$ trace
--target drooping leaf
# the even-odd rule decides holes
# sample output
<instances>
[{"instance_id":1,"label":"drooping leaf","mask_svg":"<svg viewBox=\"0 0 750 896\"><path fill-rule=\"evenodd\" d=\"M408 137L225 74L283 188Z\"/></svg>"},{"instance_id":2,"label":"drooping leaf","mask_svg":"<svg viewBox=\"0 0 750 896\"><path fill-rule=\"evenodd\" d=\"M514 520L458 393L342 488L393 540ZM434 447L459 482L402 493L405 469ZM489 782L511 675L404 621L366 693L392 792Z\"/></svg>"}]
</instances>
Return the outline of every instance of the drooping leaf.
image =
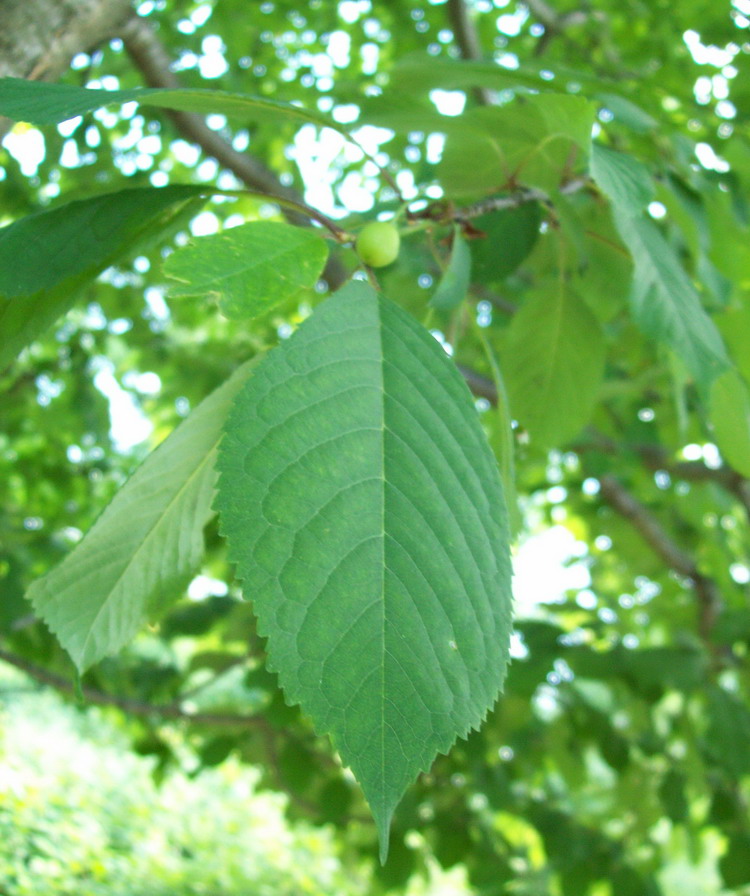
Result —
<instances>
[{"instance_id":1,"label":"drooping leaf","mask_svg":"<svg viewBox=\"0 0 750 896\"><path fill-rule=\"evenodd\" d=\"M512 414L528 431L532 440L544 446L556 445L575 435L588 420L593 409L604 374L605 349L603 332L597 320L584 302L561 282L528 298L514 316L501 358Z\"/></svg>"},{"instance_id":2,"label":"drooping leaf","mask_svg":"<svg viewBox=\"0 0 750 896\"><path fill-rule=\"evenodd\" d=\"M616 226L634 261L635 271L630 299L633 315L638 325L646 335L669 346L681 359L697 382L707 391L713 380L731 365L719 331L702 307L700 297L674 251L655 224L640 213L649 196L649 179L641 163L601 148L593 156L593 172L600 186L612 202Z\"/></svg>"},{"instance_id":3,"label":"drooping leaf","mask_svg":"<svg viewBox=\"0 0 750 896\"><path fill-rule=\"evenodd\" d=\"M172 296L204 295L218 300L222 313L229 318L253 319L275 305L295 296L302 290L313 286L322 272L328 253L326 242L314 231L278 222L262 221L245 224L214 235L203 237L174 252L164 264L165 274L179 282L169 289Z\"/></svg>"},{"instance_id":4,"label":"drooping leaf","mask_svg":"<svg viewBox=\"0 0 750 896\"><path fill-rule=\"evenodd\" d=\"M232 377L195 408L188 418L148 457L117 494L87 534L62 563L30 586L27 595L35 610L62 643L81 673L99 660L125 646L148 617L158 616L177 597L200 561L203 550L203 527L212 515L211 506L214 491L216 449L231 401L252 370L253 360L242 366Z\"/></svg>"},{"instance_id":5,"label":"drooping leaf","mask_svg":"<svg viewBox=\"0 0 750 896\"><path fill-rule=\"evenodd\" d=\"M671 246L652 221L620 213L618 209L615 219L622 238L633 256L635 272L631 296L631 307L636 322L646 335L667 345L679 356L697 382L707 390L713 380L731 365L718 329L702 307L699 296Z\"/></svg>"},{"instance_id":6,"label":"drooping leaf","mask_svg":"<svg viewBox=\"0 0 750 896\"><path fill-rule=\"evenodd\" d=\"M124 254L156 234L162 233L203 199L205 188L185 185L160 188L134 188L77 201L27 216L0 230L0 369L9 363L22 348L42 332L74 303L78 290Z\"/></svg>"},{"instance_id":7,"label":"drooping leaf","mask_svg":"<svg viewBox=\"0 0 750 896\"><path fill-rule=\"evenodd\" d=\"M308 122L340 130L337 124L318 111L311 111L293 104L248 95L208 89L134 88L118 90L107 90L84 88L66 84L58 84L14 78L0 78L0 114L14 120L40 125L55 124L111 104L134 102L144 105L205 114L212 113L241 116L246 119L275 121L289 119Z\"/></svg>"},{"instance_id":8,"label":"drooping leaf","mask_svg":"<svg viewBox=\"0 0 750 896\"><path fill-rule=\"evenodd\" d=\"M449 311L455 308L465 299L470 284L471 274L471 256L469 248L459 229L455 228L450 260L430 301L430 306L442 311Z\"/></svg>"},{"instance_id":9,"label":"drooping leaf","mask_svg":"<svg viewBox=\"0 0 750 896\"><path fill-rule=\"evenodd\" d=\"M750 477L750 395L743 379L733 370L729 370L714 380L709 393L709 419L718 447L728 463L744 476Z\"/></svg>"},{"instance_id":10,"label":"drooping leaf","mask_svg":"<svg viewBox=\"0 0 750 896\"><path fill-rule=\"evenodd\" d=\"M636 216L642 214L654 195L654 184L646 166L631 156L616 152L598 143L594 143L592 147L591 162L591 172L594 179L605 193L622 213Z\"/></svg>"},{"instance_id":11,"label":"drooping leaf","mask_svg":"<svg viewBox=\"0 0 750 896\"><path fill-rule=\"evenodd\" d=\"M330 733L339 752L358 778L376 819L384 859L390 818L406 787L460 736L479 725L502 685L507 661L510 618L508 532L501 483L465 383L433 338L403 311L362 282L349 284L326 302L289 339L272 352L237 398L219 454L220 476L217 503L230 552L268 641L269 661L291 701L300 703L320 731Z\"/></svg>"}]
</instances>

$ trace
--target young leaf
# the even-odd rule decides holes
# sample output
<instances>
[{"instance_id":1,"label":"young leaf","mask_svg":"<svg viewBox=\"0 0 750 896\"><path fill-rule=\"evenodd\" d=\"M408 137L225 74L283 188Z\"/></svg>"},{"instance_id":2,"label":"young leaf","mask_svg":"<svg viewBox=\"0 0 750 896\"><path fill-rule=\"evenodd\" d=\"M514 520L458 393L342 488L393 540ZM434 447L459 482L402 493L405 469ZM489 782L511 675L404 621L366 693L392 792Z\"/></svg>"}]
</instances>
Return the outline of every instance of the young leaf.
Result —
<instances>
[{"instance_id":1,"label":"young leaf","mask_svg":"<svg viewBox=\"0 0 750 896\"><path fill-rule=\"evenodd\" d=\"M457 307L465 298L470 284L471 274L471 254L466 241L461 234L460 229L456 228L454 232L452 250L450 260L429 303L430 306L442 311L450 311Z\"/></svg>"},{"instance_id":2,"label":"young leaf","mask_svg":"<svg viewBox=\"0 0 750 896\"><path fill-rule=\"evenodd\" d=\"M532 440L544 446L558 445L576 434L590 417L604 373L605 350L603 333L597 320L585 303L560 282L546 291L530 296L514 316L501 360L513 416L528 430Z\"/></svg>"},{"instance_id":3,"label":"young leaf","mask_svg":"<svg viewBox=\"0 0 750 896\"><path fill-rule=\"evenodd\" d=\"M215 478L216 448L231 401L250 373L254 360L243 365L232 377L202 402L144 462L120 490L84 538L60 565L32 584L26 595L37 613L52 630L81 672L102 658L117 651L134 636L147 617L159 615L187 581L199 563L203 550L203 528L210 517Z\"/></svg>"},{"instance_id":4,"label":"young leaf","mask_svg":"<svg viewBox=\"0 0 750 896\"><path fill-rule=\"evenodd\" d=\"M342 288L267 358L236 400L219 453L218 510L233 560L268 641L269 662L291 701L300 703L320 732L329 732L343 759L358 778L376 820L384 861L390 818L406 787L460 736L479 725L496 698L505 676L510 626L510 570L506 514L501 483L466 385L434 339L401 309L359 281Z\"/></svg>"},{"instance_id":5,"label":"young leaf","mask_svg":"<svg viewBox=\"0 0 750 896\"><path fill-rule=\"evenodd\" d=\"M252 319L275 305L295 296L304 288L313 286L322 272L328 253L327 245L317 232L278 222L251 222L214 235L203 237L173 253L164 264L166 275L179 282L169 289L172 296L204 295L218 300L222 313L229 318Z\"/></svg>"},{"instance_id":6,"label":"young leaf","mask_svg":"<svg viewBox=\"0 0 750 896\"><path fill-rule=\"evenodd\" d=\"M25 217L0 230L0 330L3 336L0 346L0 369L10 362L18 352L72 306L78 290L133 247L168 227L203 199L205 188L194 186L169 186L161 189L135 188L76 201Z\"/></svg>"}]
</instances>

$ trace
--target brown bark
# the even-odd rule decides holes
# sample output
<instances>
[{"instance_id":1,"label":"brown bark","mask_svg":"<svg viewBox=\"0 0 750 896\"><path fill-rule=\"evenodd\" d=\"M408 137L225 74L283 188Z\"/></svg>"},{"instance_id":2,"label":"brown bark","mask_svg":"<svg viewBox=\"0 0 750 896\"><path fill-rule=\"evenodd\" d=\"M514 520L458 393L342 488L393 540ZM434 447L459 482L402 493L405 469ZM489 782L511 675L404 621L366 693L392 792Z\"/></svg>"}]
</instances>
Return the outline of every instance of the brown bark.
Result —
<instances>
[{"instance_id":1,"label":"brown bark","mask_svg":"<svg viewBox=\"0 0 750 896\"><path fill-rule=\"evenodd\" d=\"M0 5L0 76L10 76L38 80L55 80L62 74L77 53L89 50L115 35L131 10L131 0L1 0Z\"/></svg>"},{"instance_id":2,"label":"brown bark","mask_svg":"<svg viewBox=\"0 0 750 896\"><path fill-rule=\"evenodd\" d=\"M0 77L17 77L33 80L56 80L67 68L71 60L77 53L89 51L117 34L121 25L131 13L131 0L0 0ZM11 123L0 117L0 140L8 130Z\"/></svg>"}]
</instances>

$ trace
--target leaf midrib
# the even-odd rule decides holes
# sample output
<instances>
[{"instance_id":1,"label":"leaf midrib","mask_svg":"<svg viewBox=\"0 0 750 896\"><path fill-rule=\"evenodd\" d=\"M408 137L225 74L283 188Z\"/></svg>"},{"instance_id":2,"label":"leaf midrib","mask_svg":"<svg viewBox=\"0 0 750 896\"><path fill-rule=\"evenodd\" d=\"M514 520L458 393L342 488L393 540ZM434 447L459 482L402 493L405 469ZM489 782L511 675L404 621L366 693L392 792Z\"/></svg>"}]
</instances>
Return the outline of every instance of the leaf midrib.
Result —
<instances>
[{"instance_id":1,"label":"leaf midrib","mask_svg":"<svg viewBox=\"0 0 750 896\"><path fill-rule=\"evenodd\" d=\"M187 492L188 488L204 470L210 458L215 455L221 435L219 435L203 458L197 465L165 507L163 511L149 528L132 555L110 589L108 594L97 611L91 623L80 652L81 661L85 660L87 650L101 616L110 605L117 590L156 531L183 495Z\"/></svg>"}]
</instances>

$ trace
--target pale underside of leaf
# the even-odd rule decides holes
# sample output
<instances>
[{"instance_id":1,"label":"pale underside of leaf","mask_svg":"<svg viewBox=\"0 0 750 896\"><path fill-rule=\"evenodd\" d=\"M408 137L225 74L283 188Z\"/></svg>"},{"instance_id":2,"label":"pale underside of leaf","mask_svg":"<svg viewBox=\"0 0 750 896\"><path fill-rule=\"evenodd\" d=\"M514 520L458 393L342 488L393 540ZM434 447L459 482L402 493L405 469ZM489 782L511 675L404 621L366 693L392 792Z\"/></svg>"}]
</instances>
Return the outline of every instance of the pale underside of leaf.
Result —
<instances>
[{"instance_id":1,"label":"pale underside of leaf","mask_svg":"<svg viewBox=\"0 0 750 896\"><path fill-rule=\"evenodd\" d=\"M214 489L216 449L231 400L249 374L253 362L248 362L216 390L148 457L117 494L87 534L62 563L30 586L27 596L36 611L68 651L80 672L127 644L148 617L162 612L166 602L175 599L200 561L203 549L202 529L210 517Z\"/></svg>"},{"instance_id":2,"label":"pale underside of leaf","mask_svg":"<svg viewBox=\"0 0 750 896\"><path fill-rule=\"evenodd\" d=\"M252 600L268 645L269 659L290 701L299 702L321 732L327 732L359 780L376 819L384 857L390 818L407 785L456 739L480 724L499 692L507 664L510 621L510 571L506 514L499 476L465 384L432 337L399 308L362 283L352 283L329 300L260 366L252 382L239 394L220 450L217 507L247 598Z\"/></svg>"},{"instance_id":3,"label":"pale underside of leaf","mask_svg":"<svg viewBox=\"0 0 750 896\"><path fill-rule=\"evenodd\" d=\"M295 296L303 289L313 287L322 272L328 253L325 241L315 231L277 222L262 221L248 223L222 232L201 238L174 252L165 262L165 274L179 282L169 289L172 296L202 295L216 297L225 316L245 320L257 316L275 305Z\"/></svg>"}]
</instances>

